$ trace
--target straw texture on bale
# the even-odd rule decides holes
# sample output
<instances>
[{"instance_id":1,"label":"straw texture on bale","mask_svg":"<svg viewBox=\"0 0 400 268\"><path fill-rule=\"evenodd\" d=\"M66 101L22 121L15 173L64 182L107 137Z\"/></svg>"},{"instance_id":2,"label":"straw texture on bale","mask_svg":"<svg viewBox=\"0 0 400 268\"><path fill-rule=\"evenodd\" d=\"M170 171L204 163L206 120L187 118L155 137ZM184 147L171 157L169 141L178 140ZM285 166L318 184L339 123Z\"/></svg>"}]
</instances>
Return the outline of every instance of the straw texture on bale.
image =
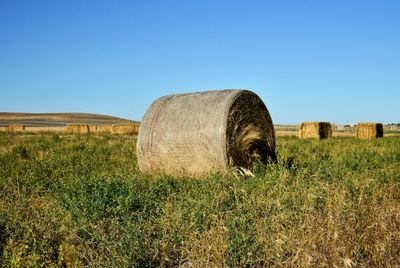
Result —
<instances>
[{"instance_id":1,"label":"straw texture on bale","mask_svg":"<svg viewBox=\"0 0 400 268\"><path fill-rule=\"evenodd\" d=\"M90 125L84 124L70 124L68 125L67 126L67 132L73 134L86 134L90 133L89 126Z\"/></svg>"},{"instance_id":2,"label":"straw texture on bale","mask_svg":"<svg viewBox=\"0 0 400 268\"><path fill-rule=\"evenodd\" d=\"M137 124L116 124L112 126L112 133L116 134L127 135L137 135L139 130L139 125Z\"/></svg>"},{"instance_id":3,"label":"straw texture on bale","mask_svg":"<svg viewBox=\"0 0 400 268\"><path fill-rule=\"evenodd\" d=\"M324 139L332 137L332 127L330 123L328 122L304 122L300 124L299 133L299 137L302 138L311 138Z\"/></svg>"},{"instance_id":4,"label":"straw texture on bale","mask_svg":"<svg viewBox=\"0 0 400 268\"><path fill-rule=\"evenodd\" d=\"M25 131L25 126L21 124L12 124L8 126L8 131L13 132L21 132Z\"/></svg>"},{"instance_id":5,"label":"straw texture on bale","mask_svg":"<svg viewBox=\"0 0 400 268\"><path fill-rule=\"evenodd\" d=\"M164 96L156 100L146 112L140 127L137 144L137 150L138 162L140 170L151 173L160 172L171 175L180 174L186 174L194 176L200 176L207 173L219 171L223 172L235 167L251 168L255 160L267 163L269 159L275 160L275 135L273 123L269 113L263 102L255 93L245 90L220 90L214 91Z\"/></svg>"},{"instance_id":6,"label":"straw texture on bale","mask_svg":"<svg viewBox=\"0 0 400 268\"><path fill-rule=\"evenodd\" d=\"M88 125L89 129L89 132L92 133L96 133L97 131L97 125L90 124L92 125Z\"/></svg>"},{"instance_id":7,"label":"straw texture on bale","mask_svg":"<svg viewBox=\"0 0 400 268\"><path fill-rule=\"evenodd\" d=\"M112 133L112 125L108 124L104 124L106 125L97 125L96 131L99 133Z\"/></svg>"},{"instance_id":8,"label":"straw texture on bale","mask_svg":"<svg viewBox=\"0 0 400 268\"><path fill-rule=\"evenodd\" d=\"M383 127L382 123L360 123L358 124L357 125L357 138L368 139L372 139L376 138L383 137Z\"/></svg>"}]
</instances>

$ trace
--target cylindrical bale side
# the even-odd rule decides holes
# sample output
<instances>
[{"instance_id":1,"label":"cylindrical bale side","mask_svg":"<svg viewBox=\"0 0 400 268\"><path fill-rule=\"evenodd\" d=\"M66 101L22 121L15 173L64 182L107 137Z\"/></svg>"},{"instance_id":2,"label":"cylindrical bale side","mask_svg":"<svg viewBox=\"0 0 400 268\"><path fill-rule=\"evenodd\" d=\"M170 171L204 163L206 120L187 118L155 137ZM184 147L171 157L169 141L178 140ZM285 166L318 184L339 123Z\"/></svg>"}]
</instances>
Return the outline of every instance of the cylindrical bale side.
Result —
<instances>
[{"instance_id":1,"label":"cylindrical bale side","mask_svg":"<svg viewBox=\"0 0 400 268\"><path fill-rule=\"evenodd\" d=\"M110 124L105 124L101 125L97 125L97 127L96 131L99 133L112 133L112 125Z\"/></svg>"},{"instance_id":2,"label":"cylindrical bale side","mask_svg":"<svg viewBox=\"0 0 400 268\"><path fill-rule=\"evenodd\" d=\"M357 138L366 139L371 139L383 137L383 127L382 123L361 123L357 124L357 130L356 134Z\"/></svg>"},{"instance_id":3,"label":"cylindrical bale side","mask_svg":"<svg viewBox=\"0 0 400 268\"><path fill-rule=\"evenodd\" d=\"M25 125L19 124L10 124L8 127L8 131L13 132L21 132L25 131Z\"/></svg>"},{"instance_id":4,"label":"cylindrical bale side","mask_svg":"<svg viewBox=\"0 0 400 268\"><path fill-rule=\"evenodd\" d=\"M331 138L332 136L332 127L330 123L328 122L302 122L299 128L299 138L313 138L322 139Z\"/></svg>"},{"instance_id":5,"label":"cylindrical bale side","mask_svg":"<svg viewBox=\"0 0 400 268\"><path fill-rule=\"evenodd\" d=\"M139 168L146 172L162 172L173 175L178 174L186 174L197 176L217 171L226 171L232 167L240 167L251 168L254 161L259 160L266 163L269 158L276 159L275 152L275 134L273 124L269 112L260 98L254 93L244 90L221 90L196 93L171 95L162 97L156 100L147 111L140 126L137 144L137 152Z\"/></svg>"},{"instance_id":6,"label":"cylindrical bale side","mask_svg":"<svg viewBox=\"0 0 400 268\"><path fill-rule=\"evenodd\" d=\"M89 125L85 124L68 124L67 127L67 132L73 134L86 134L90 133Z\"/></svg>"},{"instance_id":7,"label":"cylindrical bale side","mask_svg":"<svg viewBox=\"0 0 400 268\"><path fill-rule=\"evenodd\" d=\"M299 128L299 138L318 138L319 136L319 129L318 122L302 122Z\"/></svg>"},{"instance_id":8,"label":"cylindrical bale side","mask_svg":"<svg viewBox=\"0 0 400 268\"><path fill-rule=\"evenodd\" d=\"M112 125L112 133L116 134L127 135L137 135L138 133L138 128L137 124L114 124L116 125Z\"/></svg>"},{"instance_id":9,"label":"cylindrical bale side","mask_svg":"<svg viewBox=\"0 0 400 268\"><path fill-rule=\"evenodd\" d=\"M92 125L88 125L89 129L89 132L92 133L96 133L97 131L97 125L90 124Z\"/></svg>"}]
</instances>

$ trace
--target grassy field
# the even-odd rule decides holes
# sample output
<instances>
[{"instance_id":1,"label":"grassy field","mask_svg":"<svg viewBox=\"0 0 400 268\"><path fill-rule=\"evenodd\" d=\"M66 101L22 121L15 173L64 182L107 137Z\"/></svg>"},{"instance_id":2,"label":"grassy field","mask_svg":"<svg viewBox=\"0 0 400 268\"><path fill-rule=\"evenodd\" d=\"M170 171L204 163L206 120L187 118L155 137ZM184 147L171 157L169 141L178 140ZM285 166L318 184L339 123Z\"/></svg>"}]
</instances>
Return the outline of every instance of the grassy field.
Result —
<instances>
[{"instance_id":1,"label":"grassy field","mask_svg":"<svg viewBox=\"0 0 400 268\"><path fill-rule=\"evenodd\" d=\"M341 267L364 266L392 266L400 262L400 137L390 137L369 141L345 137L326 140L300 140L294 137L277 137L278 164L255 165L255 177L215 174L201 179L152 176L140 173L137 169L134 137L112 136L70 136L0 133L0 266L46 266L150 267L155 266L336 266Z\"/></svg>"}]
</instances>

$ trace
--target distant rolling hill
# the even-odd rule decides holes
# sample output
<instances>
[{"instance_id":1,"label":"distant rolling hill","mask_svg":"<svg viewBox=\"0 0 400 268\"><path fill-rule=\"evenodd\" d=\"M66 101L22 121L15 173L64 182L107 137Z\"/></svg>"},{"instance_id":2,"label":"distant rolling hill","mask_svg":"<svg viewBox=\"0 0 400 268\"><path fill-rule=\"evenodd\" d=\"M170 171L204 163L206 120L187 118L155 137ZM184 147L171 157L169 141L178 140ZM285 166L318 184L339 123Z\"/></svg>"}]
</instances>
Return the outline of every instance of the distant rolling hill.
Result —
<instances>
[{"instance_id":1,"label":"distant rolling hill","mask_svg":"<svg viewBox=\"0 0 400 268\"><path fill-rule=\"evenodd\" d=\"M18 113L0 112L0 126L7 126L11 124L22 124L29 127L62 127L72 123L75 124L94 124L98 125L107 124L135 123L139 122L126 119L105 115L94 114L84 113Z\"/></svg>"}]
</instances>

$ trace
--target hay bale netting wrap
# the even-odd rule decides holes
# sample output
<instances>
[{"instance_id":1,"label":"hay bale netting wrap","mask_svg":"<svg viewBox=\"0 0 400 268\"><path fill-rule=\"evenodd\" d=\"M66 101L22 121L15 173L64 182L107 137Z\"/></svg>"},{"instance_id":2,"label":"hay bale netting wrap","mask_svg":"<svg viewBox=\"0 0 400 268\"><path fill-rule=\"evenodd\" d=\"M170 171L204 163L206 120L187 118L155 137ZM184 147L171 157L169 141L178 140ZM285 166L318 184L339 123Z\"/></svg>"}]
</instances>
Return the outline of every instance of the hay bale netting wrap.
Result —
<instances>
[{"instance_id":1,"label":"hay bale netting wrap","mask_svg":"<svg viewBox=\"0 0 400 268\"><path fill-rule=\"evenodd\" d=\"M112 125L112 133L116 134L127 135L138 135L139 125L137 124L130 123L132 124L118 124Z\"/></svg>"},{"instance_id":2,"label":"hay bale netting wrap","mask_svg":"<svg viewBox=\"0 0 400 268\"><path fill-rule=\"evenodd\" d=\"M89 125L85 124L68 124L67 127L67 132L73 134L86 134L90 133L90 130Z\"/></svg>"},{"instance_id":3,"label":"hay bale netting wrap","mask_svg":"<svg viewBox=\"0 0 400 268\"><path fill-rule=\"evenodd\" d=\"M369 122L365 123L358 123L357 125L357 129L356 134L357 138L367 139L371 139L383 137L383 127L382 123L376 123Z\"/></svg>"},{"instance_id":4,"label":"hay bale netting wrap","mask_svg":"<svg viewBox=\"0 0 400 268\"><path fill-rule=\"evenodd\" d=\"M262 101L255 93L245 90L220 90L195 93L171 95L162 97L156 100L147 111L140 126L137 143L138 164L141 171L153 173L160 172L171 175L184 174L198 176L217 171L226 171L234 167L251 168L254 161L258 160L265 163L270 159L275 161L275 132L271 117L266 107Z\"/></svg>"},{"instance_id":5,"label":"hay bale netting wrap","mask_svg":"<svg viewBox=\"0 0 400 268\"><path fill-rule=\"evenodd\" d=\"M332 137L332 127L330 123L328 122L302 122L299 128L299 137L302 138L313 138L324 139Z\"/></svg>"},{"instance_id":6,"label":"hay bale netting wrap","mask_svg":"<svg viewBox=\"0 0 400 268\"><path fill-rule=\"evenodd\" d=\"M8 131L13 132L21 132L25 131L25 125L19 124L10 124L8 127Z\"/></svg>"}]
</instances>

